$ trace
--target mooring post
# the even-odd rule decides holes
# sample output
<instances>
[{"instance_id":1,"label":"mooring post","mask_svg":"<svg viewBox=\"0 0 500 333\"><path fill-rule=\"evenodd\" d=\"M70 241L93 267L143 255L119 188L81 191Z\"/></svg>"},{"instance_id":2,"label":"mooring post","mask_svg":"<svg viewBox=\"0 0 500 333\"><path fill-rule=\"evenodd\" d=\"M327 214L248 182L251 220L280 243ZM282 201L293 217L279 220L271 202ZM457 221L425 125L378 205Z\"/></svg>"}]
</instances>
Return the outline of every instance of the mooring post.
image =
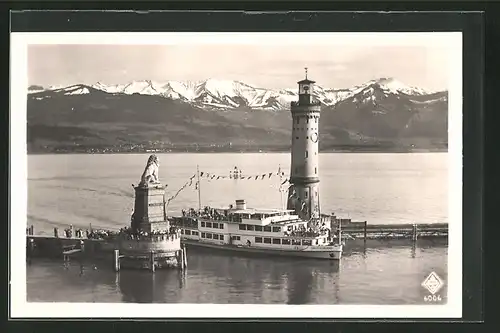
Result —
<instances>
[{"instance_id":1,"label":"mooring post","mask_svg":"<svg viewBox=\"0 0 500 333\"><path fill-rule=\"evenodd\" d=\"M115 272L119 272L120 268L120 257L119 250L117 249L114 250L113 263L113 267Z\"/></svg>"},{"instance_id":2,"label":"mooring post","mask_svg":"<svg viewBox=\"0 0 500 333\"><path fill-rule=\"evenodd\" d=\"M152 251L150 253L150 268L151 272L155 273L155 253L156 252Z\"/></svg>"},{"instance_id":3,"label":"mooring post","mask_svg":"<svg viewBox=\"0 0 500 333\"><path fill-rule=\"evenodd\" d=\"M30 235L34 235L34 226L32 225L31 224L30 229L29 231Z\"/></svg>"},{"instance_id":4,"label":"mooring post","mask_svg":"<svg viewBox=\"0 0 500 333\"><path fill-rule=\"evenodd\" d=\"M31 238L29 240L28 248L29 246L28 250L29 249L28 253L29 257L31 257L34 251L35 243L34 244L34 240L35 239Z\"/></svg>"},{"instance_id":5,"label":"mooring post","mask_svg":"<svg viewBox=\"0 0 500 333\"><path fill-rule=\"evenodd\" d=\"M418 229L417 224L413 224L412 240L415 241L417 241L418 233Z\"/></svg>"},{"instance_id":6,"label":"mooring post","mask_svg":"<svg viewBox=\"0 0 500 333\"><path fill-rule=\"evenodd\" d=\"M55 238L59 238L58 233L58 228L56 227L54 227L54 236Z\"/></svg>"},{"instance_id":7,"label":"mooring post","mask_svg":"<svg viewBox=\"0 0 500 333\"><path fill-rule=\"evenodd\" d=\"M367 221L364 221L364 241L366 244L367 236Z\"/></svg>"},{"instance_id":8,"label":"mooring post","mask_svg":"<svg viewBox=\"0 0 500 333\"><path fill-rule=\"evenodd\" d=\"M73 225L70 225L70 238L75 238L74 232L74 228Z\"/></svg>"},{"instance_id":9,"label":"mooring post","mask_svg":"<svg viewBox=\"0 0 500 333\"><path fill-rule=\"evenodd\" d=\"M184 260L183 259L184 268L187 268L187 252L185 244L183 247L183 258Z\"/></svg>"}]
</instances>

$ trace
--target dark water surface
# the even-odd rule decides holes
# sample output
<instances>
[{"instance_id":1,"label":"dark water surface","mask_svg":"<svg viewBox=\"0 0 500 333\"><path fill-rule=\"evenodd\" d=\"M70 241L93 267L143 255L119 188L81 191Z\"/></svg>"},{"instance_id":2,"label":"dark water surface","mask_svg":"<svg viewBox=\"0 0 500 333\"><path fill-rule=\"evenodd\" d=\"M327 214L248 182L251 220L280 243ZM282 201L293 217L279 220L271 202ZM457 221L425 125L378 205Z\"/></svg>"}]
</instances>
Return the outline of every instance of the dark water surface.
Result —
<instances>
[{"instance_id":1,"label":"dark water surface","mask_svg":"<svg viewBox=\"0 0 500 333\"><path fill-rule=\"evenodd\" d=\"M425 291L421 286L423 279L433 270L446 281L448 252L446 246L419 245L415 248L410 245L392 246L347 252L340 264L313 260L251 257L188 250L188 270L183 274L175 270L151 272L125 270L115 274L107 262L83 262L83 270L75 260L66 268L61 261L34 260L27 268L27 301L178 303L263 303L288 304L422 304ZM447 153L425 153L419 154L320 154L321 199L322 211L373 223L429 223L448 222L447 171ZM54 226L65 228L70 224L85 228L89 226L118 229L129 223L133 205L133 183L137 184L149 155L28 155L28 224L34 224L36 233L50 233ZM167 192L172 196L195 172L198 163L201 171L224 176L236 165L247 175L255 175L277 171L278 165L288 172L290 158L288 154L160 154L160 181L169 185ZM280 207L283 201L277 189L278 178L261 180L202 180L202 205L225 206L237 199L246 199L248 206L263 208ZM169 212L177 212L181 209L199 205L195 187L184 190L169 206Z\"/></svg>"}]
</instances>

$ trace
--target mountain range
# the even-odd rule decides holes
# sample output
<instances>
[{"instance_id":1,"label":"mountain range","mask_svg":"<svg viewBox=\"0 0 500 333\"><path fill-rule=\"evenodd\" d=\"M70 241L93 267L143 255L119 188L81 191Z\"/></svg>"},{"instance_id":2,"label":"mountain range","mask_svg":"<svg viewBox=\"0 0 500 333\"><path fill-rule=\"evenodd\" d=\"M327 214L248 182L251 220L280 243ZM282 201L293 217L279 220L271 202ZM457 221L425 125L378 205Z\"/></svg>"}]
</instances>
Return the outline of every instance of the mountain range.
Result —
<instances>
[{"instance_id":1,"label":"mountain range","mask_svg":"<svg viewBox=\"0 0 500 333\"><path fill-rule=\"evenodd\" d=\"M124 84L106 85L100 82L91 85L85 84L46 88L32 84L28 89L28 144L31 151L46 151L58 146L71 147L109 147L129 144L134 145L170 147L180 146L229 145L241 147L248 146L264 148L275 147L288 147L290 143L291 125L290 102L298 100L298 89L266 89L238 81L210 79L196 82L164 81L134 81ZM408 86L393 78L380 78L354 87L343 89L334 89L316 85L312 94L314 99L321 102L322 108L320 124L320 147L326 150L339 145L356 146L406 146L426 148L447 147L447 123L448 95L446 91L432 92L420 88Z\"/></svg>"}]
</instances>

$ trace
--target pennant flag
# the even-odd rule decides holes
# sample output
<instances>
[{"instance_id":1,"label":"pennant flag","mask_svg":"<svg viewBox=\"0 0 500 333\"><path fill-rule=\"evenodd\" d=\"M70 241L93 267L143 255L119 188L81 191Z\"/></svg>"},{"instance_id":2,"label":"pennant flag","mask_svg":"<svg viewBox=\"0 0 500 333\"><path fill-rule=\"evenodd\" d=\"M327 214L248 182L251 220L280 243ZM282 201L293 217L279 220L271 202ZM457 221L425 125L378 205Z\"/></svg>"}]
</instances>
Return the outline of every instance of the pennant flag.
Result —
<instances>
[{"instance_id":1,"label":"pennant flag","mask_svg":"<svg viewBox=\"0 0 500 333\"><path fill-rule=\"evenodd\" d=\"M211 179L214 179L216 176L217 175L212 175Z\"/></svg>"},{"instance_id":2,"label":"pennant flag","mask_svg":"<svg viewBox=\"0 0 500 333\"><path fill-rule=\"evenodd\" d=\"M221 176L219 176L218 175L217 180L221 178Z\"/></svg>"},{"instance_id":3,"label":"pennant flag","mask_svg":"<svg viewBox=\"0 0 500 333\"><path fill-rule=\"evenodd\" d=\"M255 180L259 179L258 178L258 176L255 176Z\"/></svg>"},{"instance_id":4,"label":"pennant flag","mask_svg":"<svg viewBox=\"0 0 500 333\"><path fill-rule=\"evenodd\" d=\"M265 178L265 174L261 176L263 177L261 179L263 180Z\"/></svg>"},{"instance_id":5,"label":"pennant flag","mask_svg":"<svg viewBox=\"0 0 500 333\"><path fill-rule=\"evenodd\" d=\"M269 179L270 177L271 179L272 173L269 173L268 177L269 175Z\"/></svg>"},{"instance_id":6,"label":"pennant flag","mask_svg":"<svg viewBox=\"0 0 500 333\"><path fill-rule=\"evenodd\" d=\"M200 176L203 176L204 172L202 172L201 171Z\"/></svg>"}]
</instances>

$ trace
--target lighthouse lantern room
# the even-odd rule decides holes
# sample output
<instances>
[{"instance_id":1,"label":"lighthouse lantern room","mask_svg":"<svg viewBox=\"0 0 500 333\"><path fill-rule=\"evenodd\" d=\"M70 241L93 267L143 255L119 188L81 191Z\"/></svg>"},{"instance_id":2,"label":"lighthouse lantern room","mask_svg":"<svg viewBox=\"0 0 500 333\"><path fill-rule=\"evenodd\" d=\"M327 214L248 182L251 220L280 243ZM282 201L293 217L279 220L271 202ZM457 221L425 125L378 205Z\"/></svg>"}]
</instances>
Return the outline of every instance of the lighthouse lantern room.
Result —
<instances>
[{"instance_id":1,"label":"lighthouse lantern room","mask_svg":"<svg viewBox=\"0 0 500 333\"><path fill-rule=\"evenodd\" d=\"M305 70L305 79L298 82L299 88L299 101L291 103L292 122L291 163L290 180L291 186L289 190L287 209L293 209L303 219L319 218L320 212L319 189L319 122L321 105L318 101L314 101L312 96L315 81L309 80L307 76L307 67Z\"/></svg>"}]
</instances>

